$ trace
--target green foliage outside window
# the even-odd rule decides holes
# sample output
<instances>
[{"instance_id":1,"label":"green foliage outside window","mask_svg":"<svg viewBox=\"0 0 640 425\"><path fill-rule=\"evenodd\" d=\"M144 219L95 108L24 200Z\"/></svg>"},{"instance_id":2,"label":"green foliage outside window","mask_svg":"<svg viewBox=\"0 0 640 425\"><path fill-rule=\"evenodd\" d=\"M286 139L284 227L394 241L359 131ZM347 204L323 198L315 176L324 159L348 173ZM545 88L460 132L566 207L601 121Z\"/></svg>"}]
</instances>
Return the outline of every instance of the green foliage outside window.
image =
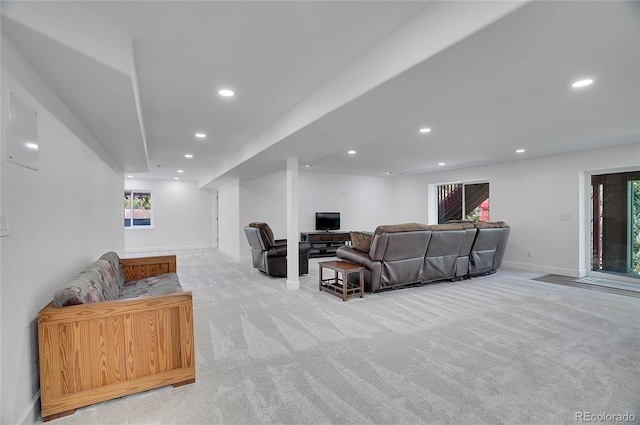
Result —
<instances>
[{"instance_id":1,"label":"green foliage outside window","mask_svg":"<svg viewBox=\"0 0 640 425\"><path fill-rule=\"evenodd\" d=\"M151 226L151 192L124 191L124 227L147 227Z\"/></svg>"},{"instance_id":2,"label":"green foliage outside window","mask_svg":"<svg viewBox=\"0 0 640 425\"><path fill-rule=\"evenodd\" d=\"M138 193L134 192L133 201L133 208L136 209L151 210L151 193ZM125 192L124 203L124 208L131 208L131 192Z\"/></svg>"}]
</instances>

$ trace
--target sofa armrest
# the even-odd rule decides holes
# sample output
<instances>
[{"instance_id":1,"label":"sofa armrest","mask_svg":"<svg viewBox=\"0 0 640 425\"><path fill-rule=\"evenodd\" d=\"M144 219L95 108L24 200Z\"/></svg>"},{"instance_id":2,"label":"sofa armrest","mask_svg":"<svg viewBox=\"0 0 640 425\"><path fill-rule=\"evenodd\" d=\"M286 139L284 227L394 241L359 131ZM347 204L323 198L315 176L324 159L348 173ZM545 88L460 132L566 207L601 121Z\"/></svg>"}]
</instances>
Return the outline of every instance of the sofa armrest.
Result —
<instances>
[{"instance_id":1,"label":"sofa armrest","mask_svg":"<svg viewBox=\"0 0 640 425\"><path fill-rule=\"evenodd\" d=\"M268 258L281 257L286 257L287 253L287 246L285 245L276 245L266 251L266 254Z\"/></svg>"},{"instance_id":2,"label":"sofa armrest","mask_svg":"<svg viewBox=\"0 0 640 425\"><path fill-rule=\"evenodd\" d=\"M177 272L176 261L176 255L168 255L166 256L160 256L133 258L121 258L120 260L125 277L125 282L129 282L135 280L159 275L171 272Z\"/></svg>"},{"instance_id":3,"label":"sofa armrest","mask_svg":"<svg viewBox=\"0 0 640 425\"><path fill-rule=\"evenodd\" d=\"M349 246L342 246L337 249L336 255L339 259L365 267L372 270L373 265L373 261L370 256L366 253Z\"/></svg>"},{"instance_id":4,"label":"sofa armrest","mask_svg":"<svg viewBox=\"0 0 640 425\"><path fill-rule=\"evenodd\" d=\"M299 242L299 252L302 254L308 254L311 249L311 245L309 242L303 241L304 242Z\"/></svg>"},{"instance_id":5,"label":"sofa armrest","mask_svg":"<svg viewBox=\"0 0 640 425\"><path fill-rule=\"evenodd\" d=\"M342 260L365 267L365 291L370 292L377 292L380 288L380 282L382 266L381 261L376 260L372 260L368 253L361 251L349 246L344 246L337 249L336 255L339 260Z\"/></svg>"},{"instance_id":6,"label":"sofa armrest","mask_svg":"<svg viewBox=\"0 0 640 425\"><path fill-rule=\"evenodd\" d=\"M143 313L149 311L154 311L160 308L170 308L175 307L183 303L192 303L192 292L181 292L169 294L157 295L145 297L133 298L67 306L55 308L52 301L38 313L38 323L42 325L50 325L64 323L79 320L102 319L114 316L128 314Z\"/></svg>"},{"instance_id":7,"label":"sofa armrest","mask_svg":"<svg viewBox=\"0 0 640 425\"><path fill-rule=\"evenodd\" d=\"M287 245L285 240L285 245L276 245L267 251L267 255L269 258L278 257L287 257ZM299 253L304 255L308 253L311 247L310 243L306 242L299 242Z\"/></svg>"}]
</instances>

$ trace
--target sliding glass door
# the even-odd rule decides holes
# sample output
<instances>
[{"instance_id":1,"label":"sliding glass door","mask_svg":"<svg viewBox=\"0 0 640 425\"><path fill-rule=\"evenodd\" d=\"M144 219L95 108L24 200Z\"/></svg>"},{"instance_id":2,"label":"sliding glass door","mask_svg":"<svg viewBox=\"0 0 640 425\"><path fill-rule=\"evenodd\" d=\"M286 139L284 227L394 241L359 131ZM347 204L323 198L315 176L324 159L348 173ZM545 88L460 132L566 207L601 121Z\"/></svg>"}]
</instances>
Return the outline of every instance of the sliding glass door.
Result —
<instances>
[{"instance_id":1,"label":"sliding glass door","mask_svg":"<svg viewBox=\"0 0 640 425\"><path fill-rule=\"evenodd\" d=\"M438 219L438 223L441 224L451 220L464 220L489 222L489 183L454 183L454 184L437 185Z\"/></svg>"},{"instance_id":2,"label":"sliding glass door","mask_svg":"<svg viewBox=\"0 0 640 425\"><path fill-rule=\"evenodd\" d=\"M591 199L592 203L591 214L591 270L640 279L640 171L631 172L593 175L591 181Z\"/></svg>"}]
</instances>

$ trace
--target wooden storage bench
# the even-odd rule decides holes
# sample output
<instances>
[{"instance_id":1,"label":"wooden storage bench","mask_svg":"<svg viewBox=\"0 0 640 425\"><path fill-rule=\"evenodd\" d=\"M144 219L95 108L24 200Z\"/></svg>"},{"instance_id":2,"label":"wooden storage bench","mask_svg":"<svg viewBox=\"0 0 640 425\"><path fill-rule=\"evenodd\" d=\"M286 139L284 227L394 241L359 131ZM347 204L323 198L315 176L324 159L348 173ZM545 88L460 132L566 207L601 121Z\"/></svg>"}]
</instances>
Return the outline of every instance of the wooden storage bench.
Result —
<instances>
[{"instance_id":1,"label":"wooden storage bench","mask_svg":"<svg viewBox=\"0 0 640 425\"><path fill-rule=\"evenodd\" d=\"M150 295L56 307L53 300L38 313L38 331L42 416L45 421L74 413L76 408L167 385L178 386L195 382L195 365L192 296L192 292L173 292L168 294ZM119 272L125 276L121 294L139 278L145 286L159 280L156 276L168 276L176 271L176 256L163 256L121 260Z\"/></svg>"}]
</instances>

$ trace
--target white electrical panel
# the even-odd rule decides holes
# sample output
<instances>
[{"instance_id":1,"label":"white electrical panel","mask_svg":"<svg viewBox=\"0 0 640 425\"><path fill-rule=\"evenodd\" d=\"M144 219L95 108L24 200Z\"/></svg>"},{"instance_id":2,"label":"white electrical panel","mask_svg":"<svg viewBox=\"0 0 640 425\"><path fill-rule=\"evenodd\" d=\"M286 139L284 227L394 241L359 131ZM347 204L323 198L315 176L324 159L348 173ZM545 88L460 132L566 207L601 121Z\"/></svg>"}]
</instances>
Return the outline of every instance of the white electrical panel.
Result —
<instances>
[{"instance_id":1,"label":"white electrical panel","mask_svg":"<svg viewBox=\"0 0 640 425\"><path fill-rule=\"evenodd\" d=\"M6 132L7 140L7 161L38 171L39 163L39 157L38 152L40 147L38 137L37 113L30 107L12 93L9 93L9 113Z\"/></svg>"}]
</instances>

